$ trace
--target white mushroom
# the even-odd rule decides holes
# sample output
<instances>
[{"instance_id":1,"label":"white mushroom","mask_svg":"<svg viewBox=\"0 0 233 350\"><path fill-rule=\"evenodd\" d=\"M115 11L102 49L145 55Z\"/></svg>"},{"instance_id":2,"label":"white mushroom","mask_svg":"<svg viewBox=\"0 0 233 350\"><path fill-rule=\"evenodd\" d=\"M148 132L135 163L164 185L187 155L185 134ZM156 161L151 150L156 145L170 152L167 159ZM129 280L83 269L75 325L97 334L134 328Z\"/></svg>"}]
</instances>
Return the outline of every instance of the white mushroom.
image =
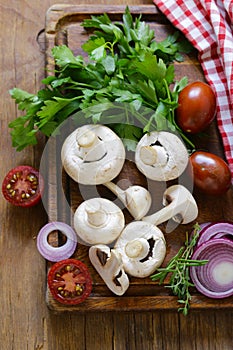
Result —
<instances>
[{"instance_id":1,"label":"white mushroom","mask_svg":"<svg viewBox=\"0 0 233 350\"><path fill-rule=\"evenodd\" d=\"M151 197L149 192L142 186L131 186L125 191L110 181L119 174L123 166L125 159L125 149L121 140L112 130L105 126L99 125L85 125L75 130L64 142L61 153L61 158L64 168L71 178L80 183L86 185L95 185L102 184L109 188L123 203L135 219L140 219L147 214L151 205Z\"/></svg>"},{"instance_id":2,"label":"white mushroom","mask_svg":"<svg viewBox=\"0 0 233 350\"><path fill-rule=\"evenodd\" d=\"M103 198L91 198L81 203L74 213L74 228L78 236L84 243L93 245L101 243L104 244L109 244L116 240L122 231L125 225L125 221L123 213L119 207L111 201L107 199Z\"/></svg>"},{"instance_id":3,"label":"white mushroom","mask_svg":"<svg viewBox=\"0 0 233 350\"><path fill-rule=\"evenodd\" d=\"M162 131L158 132L154 130L153 132L145 134L138 143L135 154L135 163L138 168L147 178L158 181L168 181L179 177L184 171L187 166L189 157L187 150L184 144L179 137L174 134L170 132Z\"/></svg>"},{"instance_id":4,"label":"white mushroom","mask_svg":"<svg viewBox=\"0 0 233 350\"><path fill-rule=\"evenodd\" d=\"M152 202L151 196L148 190L141 186L135 185L129 187L125 190L123 190L113 182L108 182L104 184L107 188L108 188L118 197L128 210L131 214L135 220L139 220L147 214L151 206L151 202Z\"/></svg>"},{"instance_id":5,"label":"white mushroom","mask_svg":"<svg viewBox=\"0 0 233 350\"><path fill-rule=\"evenodd\" d=\"M120 138L108 127L101 125L85 125L78 128L69 135L63 144L61 152L61 160L65 170L71 178L81 184L88 185L95 185L110 181L119 174L123 166L125 159L125 148Z\"/></svg>"},{"instance_id":6,"label":"white mushroom","mask_svg":"<svg viewBox=\"0 0 233 350\"><path fill-rule=\"evenodd\" d=\"M96 245L89 248L89 257L92 264L101 277L112 292L117 295L123 295L129 287L129 281L128 277L123 268L123 264L122 262L121 255L114 249L110 250L109 246L103 245Z\"/></svg>"},{"instance_id":7,"label":"white mushroom","mask_svg":"<svg viewBox=\"0 0 233 350\"><path fill-rule=\"evenodd\" d=\"M186 224L191 222L197 218L198 212L198 208L195 200L191 193L182 185L173 185L166 189L163 196L163 204L165 207L153 214L142 218L143 221L149 222L155 225L158 225L170 219L172 219L176 222L182 224Z\"/></svg>"},{"instance_id":8,"label":"white mushroom","mask_svg":"<svg viewBox=\"0 0 233 350\"><path fill-rule=\"evenodd\" d=\"M132 276L142 278L146 277L153 273L162 263L165 257L166 251L166 244L164 236L162 232L159 228L152 224L146 222L140 221L133 221L125 227L115 244L114 249L121 254L122 259L124 268L125 271Z\"/></svg>"}]
</instances>

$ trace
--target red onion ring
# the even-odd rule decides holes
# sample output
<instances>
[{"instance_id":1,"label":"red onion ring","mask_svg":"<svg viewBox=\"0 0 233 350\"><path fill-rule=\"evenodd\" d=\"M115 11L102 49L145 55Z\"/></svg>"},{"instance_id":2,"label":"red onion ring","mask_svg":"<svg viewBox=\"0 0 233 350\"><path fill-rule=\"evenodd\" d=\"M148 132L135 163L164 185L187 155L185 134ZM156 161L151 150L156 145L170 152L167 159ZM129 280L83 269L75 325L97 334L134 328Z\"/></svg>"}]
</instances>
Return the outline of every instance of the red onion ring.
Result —
<instances>
[{"instance_id":1,"label":"red onion ring","mask_svg":"<svg viewBox=\"0 0 233 350\"><path fill-rule=\"evenodd\" d=\"M228 297L233 295L233 241L225 238L216 238L205 242L198 246L193 254L192 259L195 260L208 260L208 263L206 265L198 266L190 266L190 276L197 290L201 293L208 297L218 299Z\"/></svg>"},{"instance_id":2,"label":"red onion ring","mask_svg":"<svg viewBox=\"0 0 233 350\"><path fill-rule=\"evenodd\" d=\"M76 249L77 245L77 236L74 230L68 225L62 222L52 222L45 225L39 232L37 238L37 248L41 255L46 259L52 262L60 261L68 258L72 256L72 255ZM60 231L65 235L67 239L64 245L57 247L51 246L48 242L48 238L49 234L55 230Z\"/></svg>"},{"instance_id":3,"label":"red onion ring","mask_svg":"<svg viewBox=\"0 0 233 350\"><path fill-rule=\"evenodd\" d=\"M197 247L198 246L207 241L214 238L227 238L231 236L233 240L233 223L229 222L220 222L212 223L214 222L210 223L210 224L202 226L201 227L199 238L197 243Z\"/></svg>"}]
</instances>

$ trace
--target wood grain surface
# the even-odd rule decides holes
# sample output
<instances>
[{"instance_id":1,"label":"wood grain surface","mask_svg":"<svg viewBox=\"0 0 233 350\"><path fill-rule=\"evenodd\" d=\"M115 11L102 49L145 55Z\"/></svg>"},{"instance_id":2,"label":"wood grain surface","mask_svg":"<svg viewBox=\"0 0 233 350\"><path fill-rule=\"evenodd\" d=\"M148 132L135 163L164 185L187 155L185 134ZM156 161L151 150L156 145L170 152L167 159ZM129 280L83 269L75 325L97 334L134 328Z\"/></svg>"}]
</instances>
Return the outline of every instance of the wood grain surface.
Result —
<instances>
[{"instance_id":1,"label":"wood grain surface","mask_svg":"<svg viewBox=\"0 0 233 350\"><path fill-rule=\"evenodd\" d=\"M39 230L47 221L47 214L42 204L30 209L15 208L6 203L1 196L0 203L0 275L1 309L0 313L1 327L1 349L8 350L42 350L112 350L171 350L231 350L233 346L232 336L233 326L233 313L231 308L219 309L213 309L191 310L189 316L185 317L175 311L156 309L150 310L150 304L146 311L128 312L115 311L107 312L81 313L65 313L57 314L48 309L45 301L46 285L46 263L36 250L36 237ZM9 134L8 123L20 114L14 102L9 95L8 90L15 86L19 87L28 91L35 92L41 87L41 80L45 75L45 38L44 33L46 12L50 6L59 3L77 5L77 1L53 1L46 0L42 2L18 0L10 0L6 2L0 1L1 19L0 23L1 37L1 58L0 63L1 79L0 83L1 93L0 106L1 136L0 140L1 160L1 181L8 170L20 164L29 164L35 166L39 166L44 144L42 137L37 147L27 149L19 153L12 148ZM136 5L151 4L150 0L128 0L104 1L99 0L98 3L106 6L122 4ZM213 205L212 209L216 216L232 216L232 211L222 205L221 211ZM95 0L84 1L87 8L89 4L97 5ZM204 204L202 209L210 207L208 198Z\"/></svg>"}]
</instances>

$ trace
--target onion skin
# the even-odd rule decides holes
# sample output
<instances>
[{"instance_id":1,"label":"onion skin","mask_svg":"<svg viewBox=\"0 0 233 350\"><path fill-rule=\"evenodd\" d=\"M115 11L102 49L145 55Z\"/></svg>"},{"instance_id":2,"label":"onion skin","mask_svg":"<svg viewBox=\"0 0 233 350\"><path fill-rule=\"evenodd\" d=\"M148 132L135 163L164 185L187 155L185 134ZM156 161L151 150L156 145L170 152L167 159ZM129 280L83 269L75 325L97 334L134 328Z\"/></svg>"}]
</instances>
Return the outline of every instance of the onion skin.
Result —
<instances>
[{"instance_id":1,"label":"onion skin","mask_svg":"<svg viewBox=\"0 0 233 350\"><path fill-rule=\"evenodd\" d=\"M67 259L72 256L76 249L77 245L77 236L74 230L68 225L62 222L51 222L42 227L38 234L37 239L37 248L41 255L46 259L52 262L57 262L62 260ZM66 241L64 245L57 247L51 246L48 242L48 237L50 233L57 230L62 232L66 237Z\"/></svg>"},{"instance_id":2,"label":"onion skin","mask_svg":"<svg viewBox=\"0 0 233 350\"><path fill-rule=\"evenodd\" d=\"M217 298L215 299L225 298L233 295L233 278L230 277L231 279L229 283L223 284L219 283L214 277L217 267L226 264L233 266L233 241L225 238L216 238L210 240L203 243L198 247L196 249L193 254L192 259L197 260L208 259L208 264L201 266L190 266L190 276L197 290L204 295L210 298ZM223 273L227 274L226 269Z\"/></svg>"}]
</instances>

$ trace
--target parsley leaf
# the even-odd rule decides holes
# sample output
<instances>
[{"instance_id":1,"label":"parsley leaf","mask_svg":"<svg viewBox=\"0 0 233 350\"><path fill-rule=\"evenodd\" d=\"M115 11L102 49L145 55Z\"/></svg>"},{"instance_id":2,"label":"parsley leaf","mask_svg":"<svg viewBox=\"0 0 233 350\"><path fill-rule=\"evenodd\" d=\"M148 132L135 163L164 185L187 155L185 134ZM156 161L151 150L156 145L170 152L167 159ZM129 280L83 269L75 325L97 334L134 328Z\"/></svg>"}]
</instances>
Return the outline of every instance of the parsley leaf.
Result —
<instances>
[{"instance_id":1,"label":"parsley leaf","mask_svg":"<svg viewBox=\"0 0 233 350\"><path fill-rule=\"evenodd\" d=\"M118 123L120 124L113 124L115 125L111 126L112 128L118 136L120 136L126 148L130 151L134 151L138 142L143 135L143 130L140 128L136 126L128 124L122 124Z\"/></svg>"},{"instance_id":2,"label":"parsley leaf","mask_svg":"<svg viewBox=\"0 0 233 350\"><path fill-rule=\"evenodd\" d=\"M133 63L131 67L133 69L140 73L147 78L153 81L159 80L160 81L165 77L167 68L163 61L161 59L157 60L157 57L152 54L149 52L145 52L144 57L140 57L140 61L134 62Z\"/></svg>"},{"instance_id":3,"label":"parsley leaf","mask_svg":"<svg viewBox=\"0 0 233 350\"><path fill-rule=\"evenodd\" d=\"M188 146L193 149L193 145L176 124L174 114L177 104L179 92L187 83L187 79L183 78L180 82L176 82L173 62L182 60L182 54L190 51L190 44L176 31L160 42L156 41L156 34L140 16L133 18L127 5L121 21L114 23L106 13L83 20L82 26L92 32L82 46L86 56L75 56L71 49L65 45L54 46L51 52L56 65L54 72L42 80L44 87L35 94L22 90L16 87L9 91L18 106L19 110L24 111L25 115L20 116L8 124L11 131L12 145L19 151L30 145L35 145L37 141L36 133L41 132L48 137L55 131L64 120L78 112L83 111L83 118L75 122L102 123L114 127L117 132L124 140L126 147L131 150L135 149L138 140L141 135L154 129L160 130L165 129L177 131L183 138Z\"/></svg>"}]
</instances>

